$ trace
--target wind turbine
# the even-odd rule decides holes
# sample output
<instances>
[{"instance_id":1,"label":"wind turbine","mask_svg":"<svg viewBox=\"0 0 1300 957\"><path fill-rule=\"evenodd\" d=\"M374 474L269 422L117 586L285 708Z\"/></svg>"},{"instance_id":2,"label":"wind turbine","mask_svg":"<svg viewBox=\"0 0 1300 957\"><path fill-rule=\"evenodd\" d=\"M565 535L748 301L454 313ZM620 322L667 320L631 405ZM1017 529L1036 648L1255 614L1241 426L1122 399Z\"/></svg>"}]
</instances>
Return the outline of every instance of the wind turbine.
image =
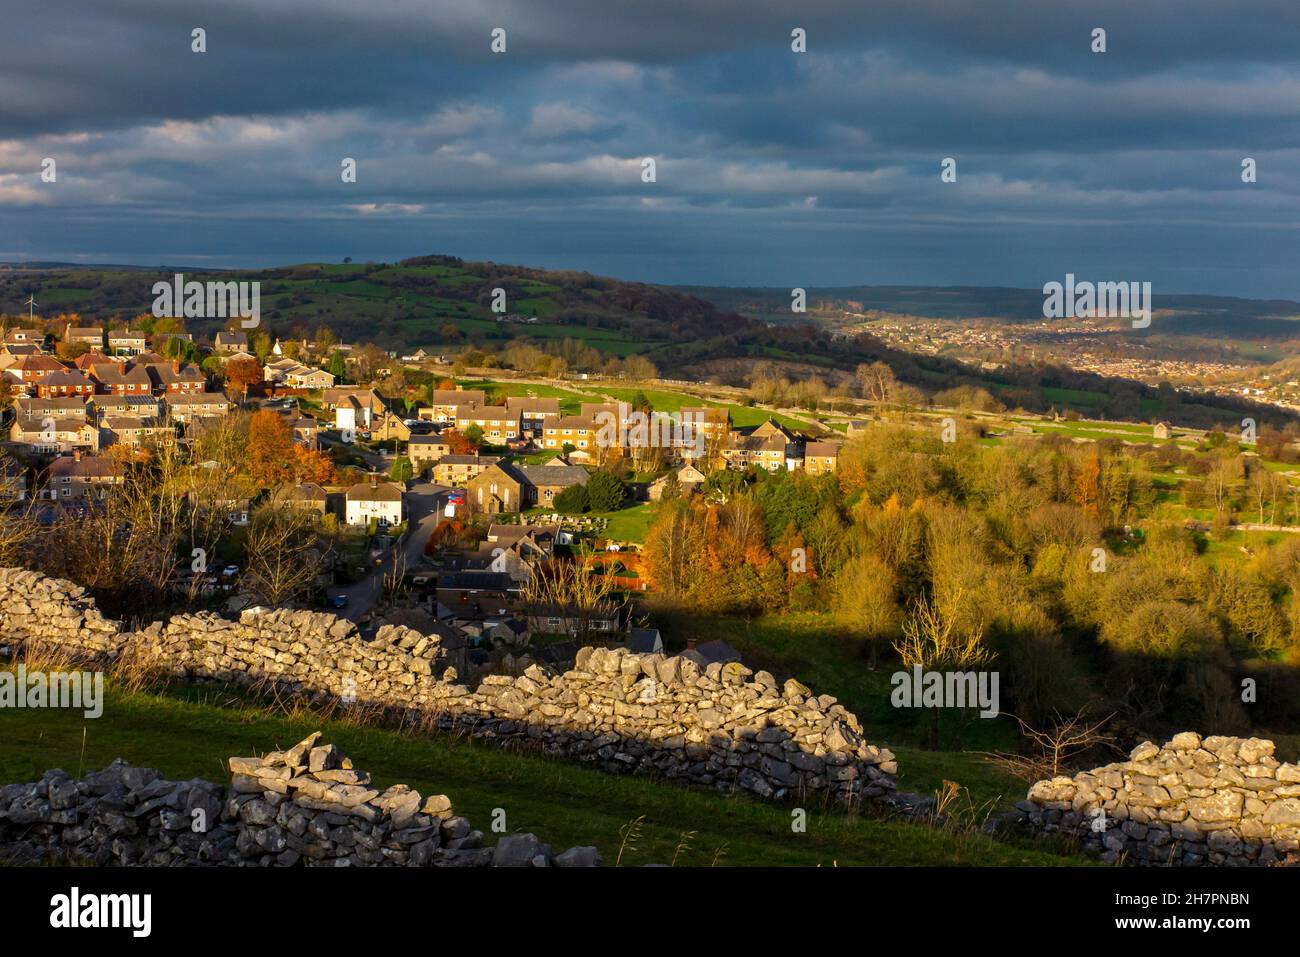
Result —
<instances>
[{"instance_id":1,"label":"wind turbine","mask_svg":"<svg viewBox=\"0 0 1300 957\"><path fill-rule=\"evenodd\" d=\"M36 304L33 294L25 304L29 304L29 322L34 321L34 307Z\"/></svg>"}]
</instances>

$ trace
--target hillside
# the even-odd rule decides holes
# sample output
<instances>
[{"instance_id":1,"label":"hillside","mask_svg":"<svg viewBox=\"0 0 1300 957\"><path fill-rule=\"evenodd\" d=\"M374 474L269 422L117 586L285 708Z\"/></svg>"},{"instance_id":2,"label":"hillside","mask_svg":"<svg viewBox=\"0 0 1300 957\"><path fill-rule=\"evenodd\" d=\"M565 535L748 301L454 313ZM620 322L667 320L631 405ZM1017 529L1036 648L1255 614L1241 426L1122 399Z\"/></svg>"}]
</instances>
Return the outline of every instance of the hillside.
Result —
<instances>
[{"instance_id":1,"label":"hillside","mask_svg":"<svg viewBox=\"0 0 1300 957\"><path fill-rule=\"evenodd\" d=\"M1039 289L988 287L849 286L807 288L809 303L842 306L861 313L871 311L938 319L958 320L993 317L1014 325L1042 320L1043 294ZM1230 334L1243 340L1289 340L1300 334L1300 303L1289 300L1265 300L1185 294L1153 293L1154 306L1165 319L1170 333L1192 337ZM783 288L756 288L685 286L680 289L730 311L770 321L790 320L790 290Z\"/></svg>"},{"instance_id":2,"label":"hillside","mask_svg":"<svg viewBox=\"0 0 1300 957\"><path fill-rule=\"evenodd\" d=\"M1239 421L1244 414L1280 426L1296 417L1277 408L1227 397L1179 395L1134 381L1077 370L1068 364L1014 363L992 371L939 355L927 355L892 347L868 332L840 333L810 314L808 323L775 323L777 292L782 292L788 321L788 292L777 290L679 290L573 272L558 272L434 255L387 263L304 264L237 273L188 271L202 280L261 282L262 328L276 337L303 338L326 326L345 342L371 342L388 351L423 349L435 354L474 349L498 353L513 342L528 342L557 352L567 345L591 347L583 356L644 356L669 377L707 378L728 385L747 385L758 363L765 364L796 380L816 374L832 386L848 383L858 365L883 360L901 380L930 395L962 385L985 390L1007 406L1042 413L1064 405L1108 418L1143 420L1158 417L1197 428ZM28 314L24 304L33 293L43 319L74 312L84 320L126 321L151 309L153 283L172 276L172 270L52 265L0 266L0 311L16 323ZM1011 316L1028 315L1029 290L931 290L888 287L879 293L881 305L956 315L969 308ZM1295 327L1281 316L1296 303L1280 303L1266 316L1265 304L1255 304L1256 321L1271 330ZM189 332L209 337L224 325L221 320L189 320ZM493 289L506 291L506 314L492 312ZM761 294L766 305L751 319L736 310L754 310L750 294Z\"/></svg>"}]
</instances>

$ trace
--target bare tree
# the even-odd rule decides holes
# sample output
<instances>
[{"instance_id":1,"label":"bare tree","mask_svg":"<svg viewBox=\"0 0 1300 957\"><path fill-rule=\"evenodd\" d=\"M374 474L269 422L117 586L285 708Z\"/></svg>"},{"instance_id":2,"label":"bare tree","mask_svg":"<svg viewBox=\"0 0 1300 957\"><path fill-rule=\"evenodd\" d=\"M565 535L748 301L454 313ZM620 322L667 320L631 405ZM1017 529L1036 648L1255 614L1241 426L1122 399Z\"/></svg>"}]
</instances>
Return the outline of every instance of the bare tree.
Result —
<instances>
[{"instance_id":1,"label":"bare tree","mask_svg":"<svg viewBox=\"0 0 1300 957\"><path fill-rule=\"evenodd\" d=\"M322 533L313 513L306 509L289 506L266 505L254 511L245 544L247 566L240 584L261 602L273 606L284 605L307 590L318 574L332 548L332 544Z\"/></svg>"},{"instance_id":2,"label":"bare tree","mask_svg":"<svg viewBox=\"0 0 1300 957\"><path fill-rule=\"evenodd\" d=\"M624 602L617 601L613 577L575 561L553 561L535 571L521 589L521 600L529 615L535 617L556 617L565 621L570 634L582 641L604 633L596 628L596 622L620 615Z\"/></svg>"},{"instance_id":3,"label":"bare tree","mask_svg":"<svg viewBox=\"0 0 1300 957\"><path fill-rule=\"evenodd\" d=\"M877 361L870 364L864 363L858 365L855 371L855 377L862 391L862 395L876 405L883 405L893 400L897 385L897 381L891 368L883 362Z\"/></svg>"},{"instance_id":4,"label":"bare tree","mask_svg":"<svg viewBox=\"0 0 1300 957\"><path fill-rule=\"evenodd\" d=\"M36 520L34 501L29 498L22 502L15 501L6 505L4 497L0 494L0 567L21 565L26 554L26 548L38 532L39 526ZM0 483L4 476L0 473Z\"/></svg>"},{"instance_id":5,"label":"bare tree","mask_svg":"<svg viewBox=\"0 0 1300 957\"><path fill-rule=\"evenodd\" d=\"M1042 730L1034 728L1013 714L1032 750L1027 754L997 752L989 755L993 762L1014 776L1030 783L1060 775L1068 768L1073 760L1094 749L1102 747L1114 747L1114 738L1101 730L1115 715L1109 715L1089 724L1086 718L1086 709L1081 709L1074 714L1064 718L1058 711L1050 728Z\"/></svg>"},{"instance_id":6,"label":"bare tree","mask_svg":"<svg viewBox=\"0 0 1300 957\"><path fill-rule=\"evenodd\" d=\"M932 602L923 597L916 602L912 614L902 624L902 639L892 645L906 667L920 666L926 669L965 669L988 663L993 656L984 644L982 627L976 627L963 634L955 616L945 615L936 602ZM962 590L958 589L951 603L952 607L960 607Z\"/></svg>"}]
</instances>

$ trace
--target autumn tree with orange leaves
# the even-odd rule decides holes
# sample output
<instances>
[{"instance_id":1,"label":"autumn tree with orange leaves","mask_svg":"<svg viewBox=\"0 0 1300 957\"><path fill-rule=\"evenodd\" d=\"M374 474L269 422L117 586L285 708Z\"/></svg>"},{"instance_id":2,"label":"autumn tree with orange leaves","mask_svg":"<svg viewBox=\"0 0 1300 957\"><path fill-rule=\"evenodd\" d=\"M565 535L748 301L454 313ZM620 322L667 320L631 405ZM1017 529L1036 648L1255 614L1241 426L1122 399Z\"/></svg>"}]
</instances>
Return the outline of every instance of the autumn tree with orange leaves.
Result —
<instances>
[{"instance_id":1,"label":"autumn tree with orange leaves","mask_svg":"<svg viewBox=\"0 0 1300 957\"><path fill-rule=\"evenodd\" d=\"M228 387L246 396L250 387L263 381L264 374L262 364L250 356L240 356L225 363L222 371Z\"/></svg>"},{"instance_id":2,"label":"autumn tree with orange leaves","mask_svg":"<svg viewBox=\"0 0 1300 957\"><path fill-rule=\"evenodd\" d=\"M289 480L293 476L294 443L292 431L287 421L275 412L264 409L252 414L249 424L247 452L247 467L249 476L262 487L275 487Z\"/></svg>"}]
</instances>

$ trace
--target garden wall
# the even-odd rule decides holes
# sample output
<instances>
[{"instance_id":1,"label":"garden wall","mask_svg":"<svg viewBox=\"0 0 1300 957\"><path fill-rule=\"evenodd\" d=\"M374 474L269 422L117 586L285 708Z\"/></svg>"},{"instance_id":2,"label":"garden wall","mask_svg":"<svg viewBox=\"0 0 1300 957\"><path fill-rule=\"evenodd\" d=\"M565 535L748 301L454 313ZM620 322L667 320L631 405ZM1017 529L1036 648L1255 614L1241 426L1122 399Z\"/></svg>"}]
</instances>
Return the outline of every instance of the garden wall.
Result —
<instances>
[{"instance_id":1,"label":"garden wall","mask_svg":"<svg viewBox=\"0 0 1300 957\"><path fill-rule=\"evenodd\" d=\"M50 770L38 782L0 786L0 860L23 864L88 861L103 866L589 866L600 864L595 847L576 847L557 855L531 833L503 836L494 847L483 846L483 834L453 812L450 800L441 795L426 798L402 784L380 791L332 745L317 746L318 732L289 749L259 757L231 757L232 783L228 794L217 784L199 779L182 782L167 780L155 769L133 767L119 760L76 781L61 770Z\"/></svg>"},{"instance_id":2,"label":"garden wall","mask_svg":"<svg viewBox=\"0 0 1300 957\"><path fill-rule=\"evenodd\" d=\"M21 569L0 569L0 644L47 646L106 662L128 657L185 679L261 686L313 699L420 712L442 729L462 728L481 738L524 742L613 771L648 772L723 791L740 790L771 799L824 795L845 802L892 796L898 767L891 752L867 743L858 719L830 696L817 695L794 679L779 683L770 674L733 663L702 668L682 657L630 654L617 649L583 648L572 670L554 675L534 666L518 677L488 676L475 690L458 683L437 638L400 626L382 626L371 640L363 640L352 621L311 611L249 609L235 622L210 613L178 615L133 633L102 617L80 587Z\"/></svg>"},{"instance_id":3,"label":"garden wall","mask_svg":"<svg viewBox=\"0 0 1300 957\"><path fill-rule=\"evenodd\" d=\"M1038 833L1071 833L1106 861L1161 866L1300 864L1300 766L1277 761L1272 740L1209 736L1184 731L1161 747L1146 741L1135 749L1127 760L1068 777L1063 776L1037 782L1016 809L1013 821Z\"/></svg>"}]
</instances>

